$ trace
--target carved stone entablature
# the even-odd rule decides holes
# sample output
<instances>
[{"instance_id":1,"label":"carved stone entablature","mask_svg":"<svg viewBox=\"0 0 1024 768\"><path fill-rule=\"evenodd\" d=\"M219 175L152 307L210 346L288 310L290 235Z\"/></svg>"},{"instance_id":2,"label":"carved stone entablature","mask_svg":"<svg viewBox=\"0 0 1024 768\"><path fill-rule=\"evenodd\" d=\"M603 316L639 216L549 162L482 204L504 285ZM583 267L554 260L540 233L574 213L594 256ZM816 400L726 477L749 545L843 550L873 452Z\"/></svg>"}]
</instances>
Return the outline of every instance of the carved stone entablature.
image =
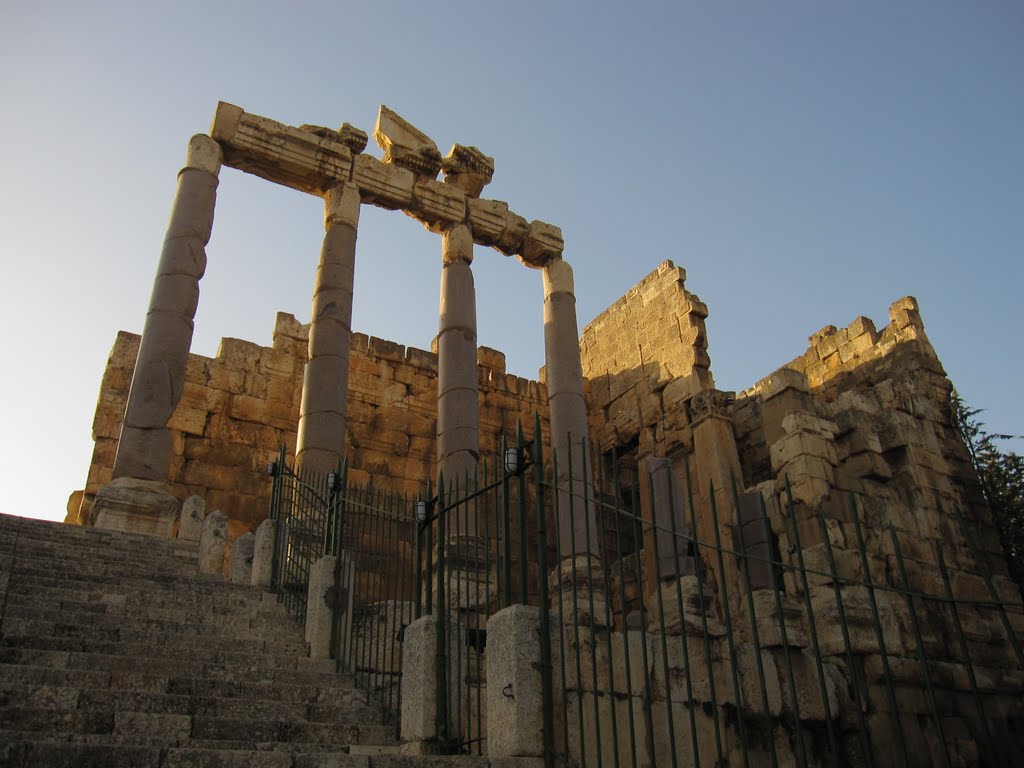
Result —
<instances>
[{"instance_id":1,"label":"carved stone entablature","mask_svg":"<svg viewBox=\"0 0 1024 768\"><path fill-rule=\"evenodd\" d=\"M364 152L368 135L346 122L337 130L315 125L290 126L245 111L241 108L221 101L210 132L223 151L223 164L322 198L333 188L352 181L357 185L362 203L404 211L432 231L441 232L461 223L469 224L475 243L494 248L508 256L516 255L523 264L540 269L563 254L564 243L560 228L541 221L528 222L502 201L478 198L493 174L494 160L475 147L455 144L443 160L433 141L386 106L381 106L373 136L384 151L383 161ZM445 173L444 183L435 180L442 167Z\"/></svg>"},{"instance_id":2,"label":"carved stone entablature","mask_svg":"<svg viewBox=\"0 0 1024 768\"><path fill-rule=\"evenodd\" d=\"M224 157L224 164L306 193L322 196L332 187L350 180L353 152L339 136L338 132L316 127L312 131L289 126L267 118L247 113L242 108L220 101L211 130L211 136L220 143Z\"/></svg>"},{"instance_id":3,"label":"carved stone entablature","mask_svg":"<svg viewBox=\"0 0 1024 768\"><path fill-rule=\"evenodd\" d=\"M735 401L735 393L714 389L705 389L695 394L690 402L691 421L694 425L706 418L714 416L730 420L729 406Z\"/></svg>"},{"instance_id":4,"label":"carved stone entablature","mask_svg":"<svg viewBox=\"0 0 1024 768\"><path fill-rule=\"evenodd\" d=\"M357 155L363 152L368 142L368 137L366 133L346 122L337 131L323 126L304 124L299 127L300 130L309 132L322 138L339 141L349 148L353 154Z\"/></svg>"},{"instance_id":5,"label":"carved stone entablature","mask_svg":"<svg viewBox=\"0 0 1024 768\"><path fill-rule=\"evenodd\" d=\"M524 239L522 248L518 255L521 262L527 266L535 268L543 268L551 259L560 258L564 249L564 243L560 227L536 220L531 222Z\"/></svg>"},{"instance_id":6,"label":"carved stone entablature","mask_svg":"<svg viewBox=\"0 0 1024 768\"><path fill-rule=\"evenodd\" d=\"M384 163L391 163L408 169L419 175L435 179L441 169L442 157L434 141L388 107L381 105L374 131L374 139L384 152Z\"/></svg>"},{"instance_id":7,"label":"carved stone entablature","mask_svg":"<svg viewBox=\"0 0 1024 768\"><path fill-rule=\"evenodd\" d=\"M449 153L442 161L442 169L444 173L444 181L458 188L471 198L478 198L484 187L492 180L494 169L494 160L475 147L468 147L458 144L454 144Z\"/></svg>"}]
</instances>

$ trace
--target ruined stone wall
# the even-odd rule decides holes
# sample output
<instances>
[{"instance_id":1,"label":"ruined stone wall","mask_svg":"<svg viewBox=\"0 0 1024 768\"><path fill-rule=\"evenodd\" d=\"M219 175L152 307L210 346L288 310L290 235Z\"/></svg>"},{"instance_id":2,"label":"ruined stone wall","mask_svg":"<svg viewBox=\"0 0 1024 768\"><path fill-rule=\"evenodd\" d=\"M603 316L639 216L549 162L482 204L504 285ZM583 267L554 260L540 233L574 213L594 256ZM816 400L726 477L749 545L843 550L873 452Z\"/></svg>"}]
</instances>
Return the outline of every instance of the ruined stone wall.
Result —
<instances>
[{"instance_id":1,"label":"ruined stone wall","mask_svg":"<svg viewBox=\"0 0 1024 768\"><path fill-rule=\"evenodd\" d=\"M271 484L265 470L284 444L290 461L294 455L309 328L288 314L278 314L271 348L236 339L223 339L216 358L190 355L184 393L169 423L174 442L170 479L173 493L181 499L194 494L205 498L208 510L220 509L234 521L236 530L253 527L268 515ZM435 471L436 394L437 354L357 333L351 339L347 443L351 482L415 496ZM139 335L120 332L117 337L104 374L93 424L94 452L82 499L69 510L69 521L87 524L94 494L109 479L139 344ZM506 373L504 354L482 346L478 351L480 395L481 453L496 455L501 433L511 436L520 419L531 433L534 412L547 419L546 390L538 383Z\"/></svg>"},{"instance_id":2,"label":"ruined stone wall","mask_svg":"<svg viewBox=\"0 0 1024 768\"><path fill-rule=\"evenodd\" d=\"M697 391L715 386L710 371L705 325L708 309L697 296L685 289L686 271L667 260L584 328L580 345L583 374L589 381L589 402L591 435L598 450L603 453L614 447L639 446L641 454L670 455L682 446L693 446L686 404Z\"/></svg>"}]
</instances>

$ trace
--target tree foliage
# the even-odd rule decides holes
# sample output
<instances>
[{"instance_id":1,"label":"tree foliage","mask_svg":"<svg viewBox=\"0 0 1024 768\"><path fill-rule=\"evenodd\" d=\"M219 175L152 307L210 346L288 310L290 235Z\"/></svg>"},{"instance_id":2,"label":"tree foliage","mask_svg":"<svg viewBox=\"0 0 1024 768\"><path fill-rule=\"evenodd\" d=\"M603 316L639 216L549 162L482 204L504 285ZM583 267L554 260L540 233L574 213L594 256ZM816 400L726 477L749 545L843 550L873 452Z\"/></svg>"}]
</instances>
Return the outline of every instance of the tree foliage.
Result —
<instances>
[{"instance_id":1,"label":"tree foliage","mask_svg":"<svg viewBox=\"0 0 1024 768\"><path fill-rule=\"evenodd\" d=\"M1024 458L1014 452L1003 452L998 443L1018 436L988 432L979 417L983 409L968 408L954 389L952 396L954 424L965 442L978 475L982 492L988 504L1003 547L1011 577L1024 589Z\"/></svg>"}]
</instances>

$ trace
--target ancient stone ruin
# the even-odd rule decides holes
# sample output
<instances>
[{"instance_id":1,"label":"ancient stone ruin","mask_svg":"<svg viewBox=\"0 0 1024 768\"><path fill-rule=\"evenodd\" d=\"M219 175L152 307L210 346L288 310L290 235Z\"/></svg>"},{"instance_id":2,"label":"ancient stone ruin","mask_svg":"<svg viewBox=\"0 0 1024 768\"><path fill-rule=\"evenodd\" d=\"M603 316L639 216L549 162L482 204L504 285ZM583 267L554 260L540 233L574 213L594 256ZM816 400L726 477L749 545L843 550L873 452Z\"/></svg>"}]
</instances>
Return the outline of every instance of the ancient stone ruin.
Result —
<instances>
[{"instance_id":1,"label":"ancient stone ruin","mask_svg":"<svg viewBox=\"0 0 1024 768\"><path fill-rule=\"evenodd\" d=\"M471 472L481 456L497 454L500 438L539 416L545 442L567 460L554 481L566 498L593 495L586 478L626 465L652 481L638 489L646 521L662 525L664 491L692 477L695 536L734 553L752 552L823 573L891 585L928 595L950 593L978 606L953 617L937 608L918 617L900 600L884 601L891 650L910 659L919 617L926 636L915 641L940 653L942 718L961 765L979 764L978 719L968 704L983 695L993 743L1011 745L1024 722L1019 696L1024 680L1018 645L1024 626L1020 592L1010 579L963 442L952 424L949 381L925 333L917 301L908 296L893 303L883 328L863 317L815 332L804 352L740 393L715 388L705 324L709 309L686 287L686 272L667 260L577 334L573 278L558 227L521 218L506 203L479 197L494 172L494 161L476 148L456 145L443 157L432 139L383 106L373 133L384 159L364 153L367 135L355 128L290 127L221 103L209 135L191 139L143 333L118 335L104 375L93 426L95 448L85 487L69 501L68 523L175 536L182 500L195 495L226 516L228 540L253 532L268 514L271 483L264 470L283 446L296 465L327 473L347 457L350 477L414 496L441 472L450 477ZM189 354L192 327L212 224L218 172L223 164L325 199L325 232L308 325L279 313L270 347L225 338L213 359ZM359 210L364 203L406 212L441 237L439 329L434 350L419 350L352 331L351 306ZM473 262L475 244L491 247L542 272L546 357L538 382L508 374L501 352L477 345ZM560 532L554 583L567 572L597 593L576 556L615 571L617 597L608 596L612 635L635 629L661 588L648 577L643 592L628 583L654 571L654 535L648 532L621 569L605 545L611 520L587 515L553 520ZM799 612L812 587L769 568L751 569L749 586L733 556L711 580L716 601L696 600L697 614L717 624L755 595L769 615ZM843 623L855 638L844 643L859 656L855 670L838 664L835 679L860 679L869 693L868 723L882 729L888 721L867 599L852 587ZM925 745L936 743L925 717L925 682L910 662L894 672L905 713L903 739ZM970 639L976 664L941 650L954 636L955 623ZM708 563L672 564L679 586ZM744 511L741 523L714 521L735 503ZM974 548L957 522L958 513L979 533ZM820 633L837 648L838 620ZM569 451L571 440L589 439L590 451Z\"/></svg>"}]
</instances>

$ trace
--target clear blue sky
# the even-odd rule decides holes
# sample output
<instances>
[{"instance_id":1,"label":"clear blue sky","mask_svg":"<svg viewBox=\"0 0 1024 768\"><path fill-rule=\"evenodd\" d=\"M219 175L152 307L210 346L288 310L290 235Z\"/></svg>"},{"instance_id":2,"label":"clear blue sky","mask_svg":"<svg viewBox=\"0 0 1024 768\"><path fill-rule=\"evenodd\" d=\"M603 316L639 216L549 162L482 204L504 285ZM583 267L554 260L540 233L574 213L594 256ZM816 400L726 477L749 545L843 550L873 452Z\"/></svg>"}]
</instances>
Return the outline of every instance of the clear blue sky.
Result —
<instances>
[{"instance_id":1,"label":"clear blue sky","mask_svg":"<svg viewBox=\"0 0 1024 768\"><path fill-rule=\"evenodd\" d=\"M719 2L650 4L560 2L216 3L57 2L6 0L0 4L0 148L0 246L4 348L0 379L1 511L62 519L68 493L84 484L91 451L90 426L104 362L119 328L139 333L187 139L208 129L218 99L290 124L355 125L371 133L379 103L387 104L432 136L444 152L454 142L476 145L496 159L495 179L485 192L524 215L561 225L575 273L581 327L667 257L688 270L687 286L709 304L709 349L718 386L742 390L804 350L807 336L827 324L845 325L862 313L884 326L889 302L909 293L918 297L929 335L956 386L997 431L1024 433L1021 285L1024 280L1024 4L1017 2ZM212 355L222 335L269 343L276 310L307 319L322 230L322 202L225 168L192 350ZM364 206L359 236L354 328L425 349L436 331L439 241L409 217ZM510 371L534 378L543 359L539 274L493 251L478 249L476 261L481 343L506 351Z\"/></svg>"}]
</instances>

